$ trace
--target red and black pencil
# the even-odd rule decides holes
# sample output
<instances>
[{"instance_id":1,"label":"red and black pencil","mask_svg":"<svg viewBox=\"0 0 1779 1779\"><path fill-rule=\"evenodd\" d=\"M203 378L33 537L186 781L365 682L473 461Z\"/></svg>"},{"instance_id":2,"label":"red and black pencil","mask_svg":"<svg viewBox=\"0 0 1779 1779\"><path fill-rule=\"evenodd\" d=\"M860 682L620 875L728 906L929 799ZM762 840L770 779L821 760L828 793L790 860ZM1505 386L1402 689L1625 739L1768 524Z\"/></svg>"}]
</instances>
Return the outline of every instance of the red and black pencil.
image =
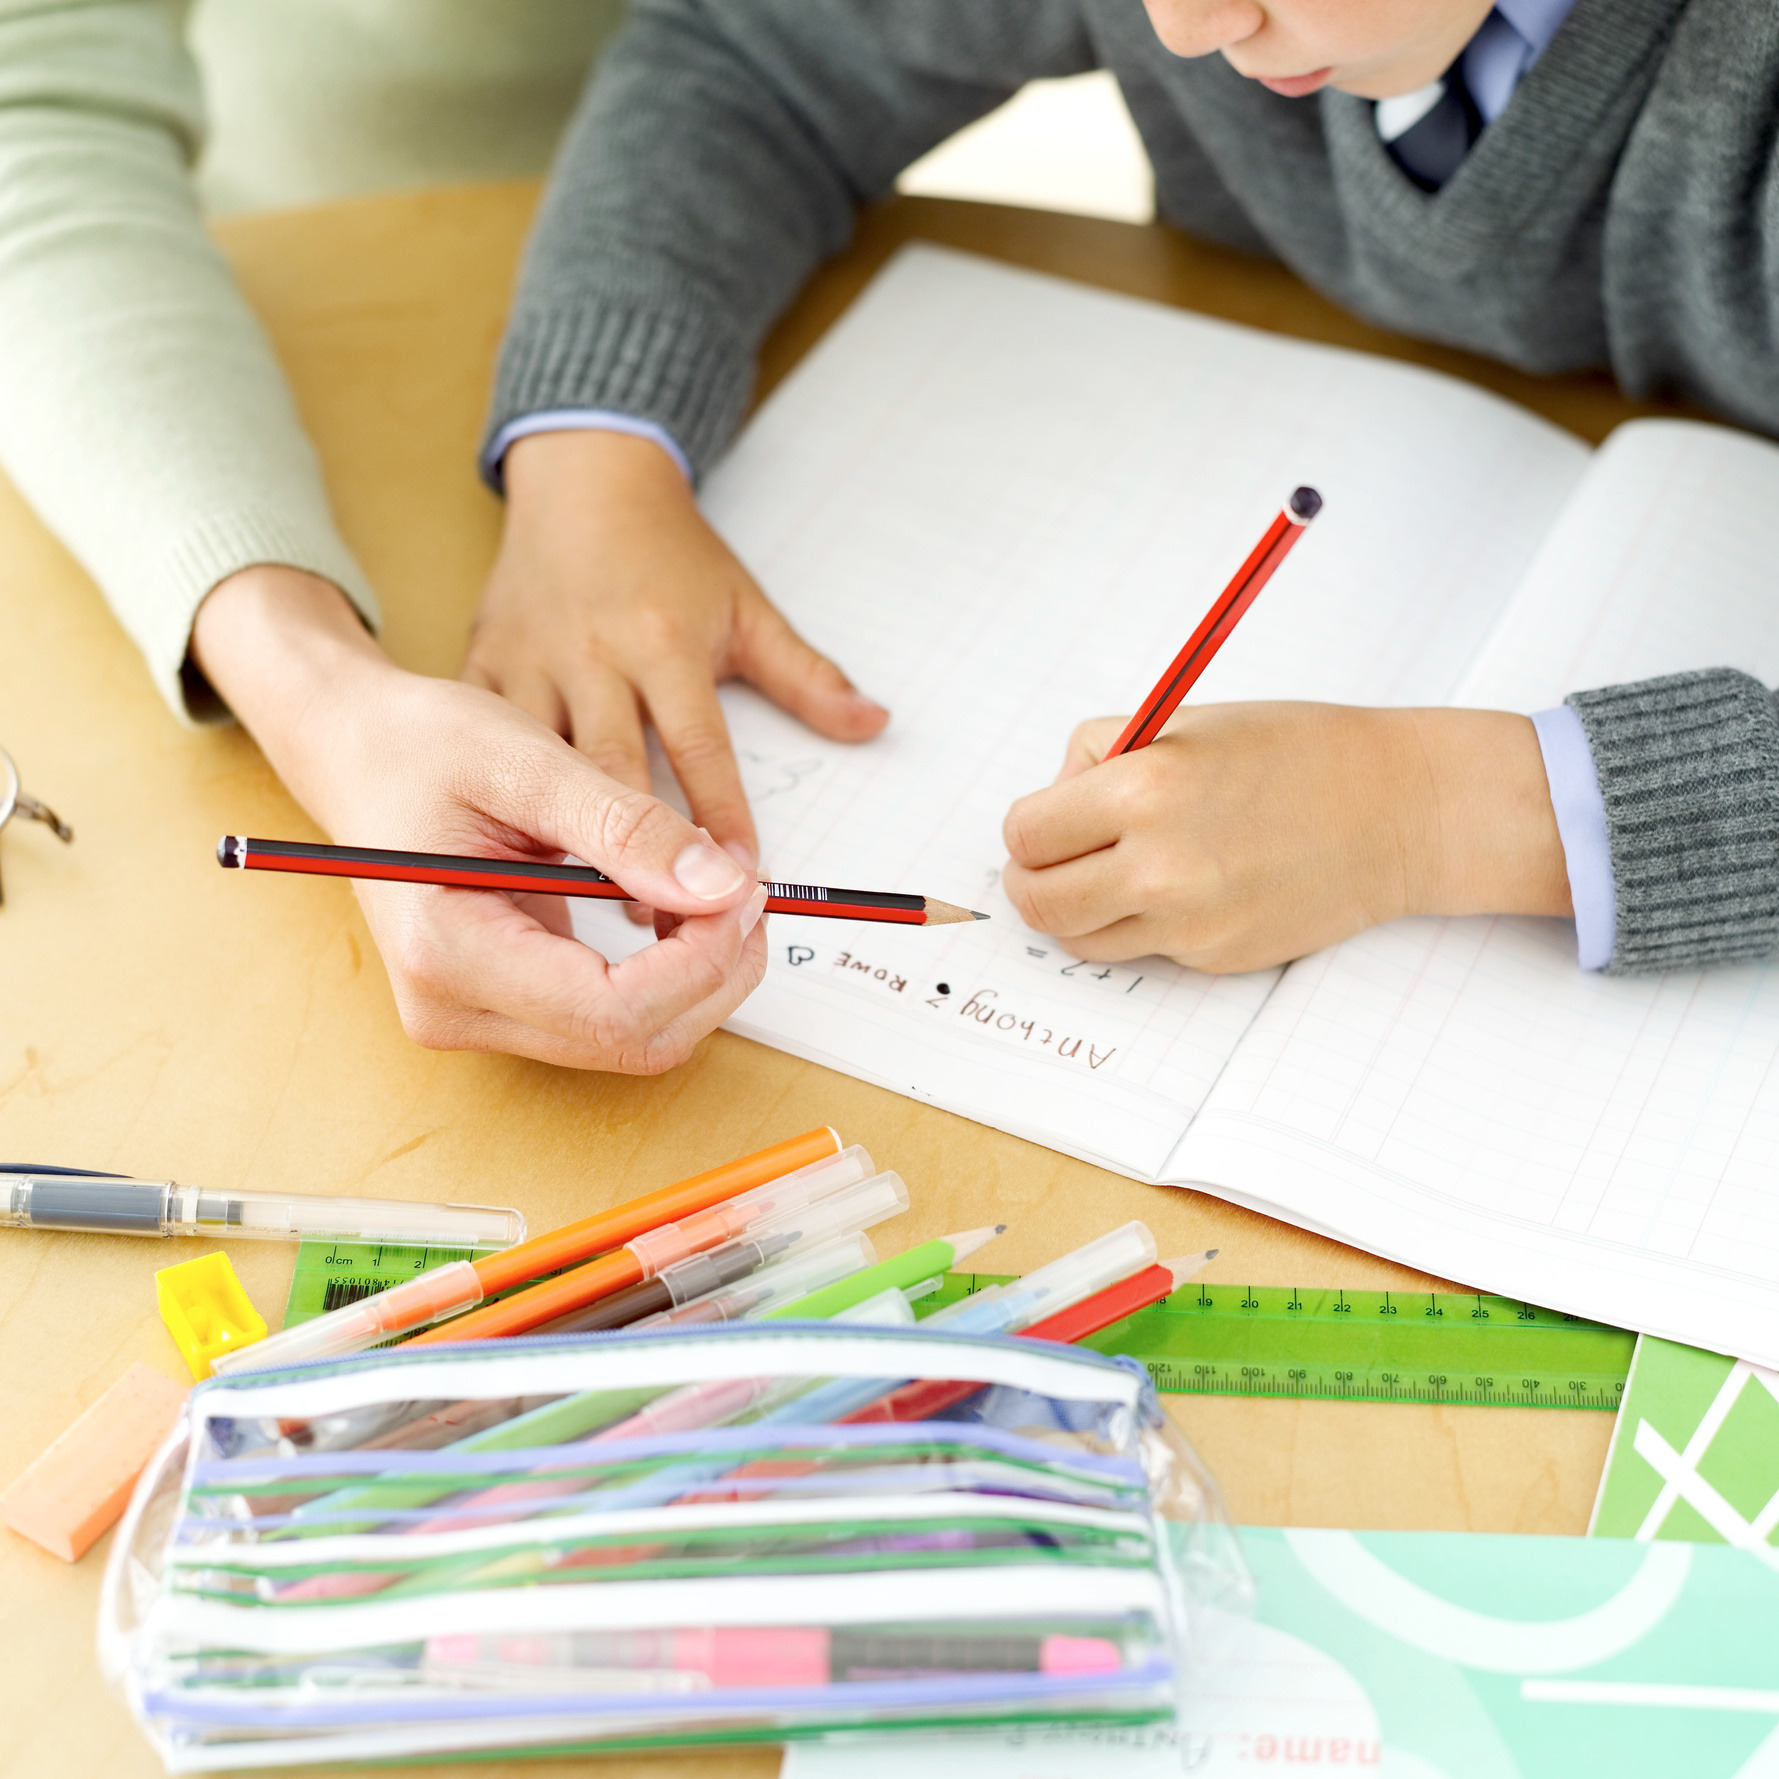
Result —
<instances>
[{"instance_id":1,"label":"red and black pencil","mask_svg":"<svg viewBox=\"0 0 1779 1779\"><path fill-rule=\"evenodd\" d=\"M218 843L217 858L223 867L616 900L633 900L629 893L595 868L270 840L227 835ZM767 881L767 912L916 925L950 924L990 917L930 897Z\"/></svg>"},{"instance_id":2,"label":"red and black pencil","mask_svg":"<svg viewBox=\"0 0 1779 1779\"><path fill-rule=\"evenodd\" d=\"M1108 759L1150 745L1168 721L1323 504L1320 494L1311 487L1298 487L1221 594L1107 754Z\"/></svg>"}]
</instances>

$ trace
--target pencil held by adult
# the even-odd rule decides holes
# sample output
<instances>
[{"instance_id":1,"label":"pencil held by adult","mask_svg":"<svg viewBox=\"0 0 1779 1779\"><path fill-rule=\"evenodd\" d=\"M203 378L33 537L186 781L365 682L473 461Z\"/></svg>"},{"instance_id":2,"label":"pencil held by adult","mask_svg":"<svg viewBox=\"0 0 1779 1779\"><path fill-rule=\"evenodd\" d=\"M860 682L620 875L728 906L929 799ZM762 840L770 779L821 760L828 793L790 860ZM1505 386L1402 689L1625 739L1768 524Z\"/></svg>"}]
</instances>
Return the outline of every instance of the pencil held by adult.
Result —
<instances>
[{"instance_id":1,"label":"pencil held by adult","mask_svg":"<svg viewBox=\"0 0 1779 1779\"><path fill-rule=\"evenodd\" d=\"M215 589L199 610L193 634L193 660L250 729L274 768L321 828L344 841L362 837L427 851L535 861L582 857L679 922L668 936L617 963L575 940L560 896L506 891L467 896L396 882L356 887L409 1036L431 1048L505 1051L571 1067L654 1074L677 1064L749 994L765 972L764 895L732 856L664 803L606 774L524 711L485 690L405 671L383 653L339 590L309 574L269 567L242 571Z\"/></svg>"},{"instance_id":2,"label":"pencil held by adult","mask_svg":"<svg viewBox=\"0 0 1779 1779\"><path fill-rule=\"evenodd\" d=\"M624 901L634 900L629 891L600 870L565 863L481 858L364 847L347 847L229 835L218 842L217 858L222 867L242 870L505 891L518 894ZM764 881L764 911L904 925L944 925L990 918L986 915L924 895Z\"/></svg>"}]
</instances>

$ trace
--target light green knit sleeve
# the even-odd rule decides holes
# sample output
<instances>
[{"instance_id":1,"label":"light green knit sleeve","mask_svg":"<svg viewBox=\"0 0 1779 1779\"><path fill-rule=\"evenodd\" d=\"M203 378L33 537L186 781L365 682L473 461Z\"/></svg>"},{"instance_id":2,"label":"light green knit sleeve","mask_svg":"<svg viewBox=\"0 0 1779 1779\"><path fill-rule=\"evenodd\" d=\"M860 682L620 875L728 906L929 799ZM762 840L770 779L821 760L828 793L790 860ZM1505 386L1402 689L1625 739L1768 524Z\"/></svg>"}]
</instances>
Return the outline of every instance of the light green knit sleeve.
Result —
<instances>
[{"instance_id":1,"label":"light green knit sleeve","mask_svg":"<svg viewBox=\"0 0 1779 1779\"><path fill-rule=\"evenodd\" d=\"M375 597L333 524L317 464L268 341L206 233L189 173L204 128L198 73L182 41L183 6L171 0L0 0L0 466L99 584L176 713L199 718L218 714L204 687L181 681L191 627L199 603L222 578L249 565L275 563L307 570L336 583L374 627Z\"/></svg>"}]
</instances>

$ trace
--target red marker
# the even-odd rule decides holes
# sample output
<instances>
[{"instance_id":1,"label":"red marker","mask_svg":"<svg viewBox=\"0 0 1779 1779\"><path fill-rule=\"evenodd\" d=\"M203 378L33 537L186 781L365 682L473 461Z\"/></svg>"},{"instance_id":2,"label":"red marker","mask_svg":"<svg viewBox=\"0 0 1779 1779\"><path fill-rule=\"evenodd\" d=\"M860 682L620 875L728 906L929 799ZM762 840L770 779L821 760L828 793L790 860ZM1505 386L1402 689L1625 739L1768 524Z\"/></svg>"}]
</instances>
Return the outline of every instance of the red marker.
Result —
<instances>
[{"instance_id":1,"label":"red marker","mask_svg":"<svg viewBox=\"0 0 1779 1779\"><path fill-rule=\"evenodd\" d=\"M629 893L596 868L514 861L226 836L218 843L217 856L222 867L627 901ZM765 912L930 926L988 919L986 915L924 896L769 882Z\"/></svg>"},{"instance_id":2,"label":"red marker","mask_svg":"<svg viewBox=\"0 0 1779 1779\"><path fill-rule=\"evenodd\" d=\"M1049 1340L1075 1344L1162 1300L1218 1253L1212 1250L1151 1266L1019 1332L1014 1338ZM985 1387L979 1380L914 1380L841 1419L843 1424L867 1422L907 1422L927 1420Z\"/></svg>"},{"instance_id":3,"label":"red marker","mask_svg":"<svg viewBox=\"0 0 1779 1779\"><path fill-rule=\"evenodd\" d=\"M1106 755L1108 759L1150 745L1210 663L1266 583L1322 506L1322 498L1314 488L1299 486L1214 604Z\"/></svg>"}]
</instances>

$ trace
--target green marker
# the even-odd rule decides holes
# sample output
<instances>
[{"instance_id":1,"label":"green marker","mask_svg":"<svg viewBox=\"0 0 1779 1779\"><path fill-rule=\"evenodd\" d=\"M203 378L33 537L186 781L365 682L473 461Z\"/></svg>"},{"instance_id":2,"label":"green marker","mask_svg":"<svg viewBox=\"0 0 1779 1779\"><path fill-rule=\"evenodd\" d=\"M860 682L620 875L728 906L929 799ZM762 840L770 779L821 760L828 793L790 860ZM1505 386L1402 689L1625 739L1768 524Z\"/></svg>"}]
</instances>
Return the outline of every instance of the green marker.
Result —
<instances>
[{"instance_id":1,"label":"green marker","mask_svg":"<svg viewBox=\"0 0 1779 1779\"><path fill-rule=\"evenodd\" d=\"M936 1239L764 1313L758 1320L787 1318L827 1319L885 1290L908 1288L955 1269L959 1260L970 1255L1005 1231L1006 1225L995 1225Z\"/></svg>"}]
</instances>

